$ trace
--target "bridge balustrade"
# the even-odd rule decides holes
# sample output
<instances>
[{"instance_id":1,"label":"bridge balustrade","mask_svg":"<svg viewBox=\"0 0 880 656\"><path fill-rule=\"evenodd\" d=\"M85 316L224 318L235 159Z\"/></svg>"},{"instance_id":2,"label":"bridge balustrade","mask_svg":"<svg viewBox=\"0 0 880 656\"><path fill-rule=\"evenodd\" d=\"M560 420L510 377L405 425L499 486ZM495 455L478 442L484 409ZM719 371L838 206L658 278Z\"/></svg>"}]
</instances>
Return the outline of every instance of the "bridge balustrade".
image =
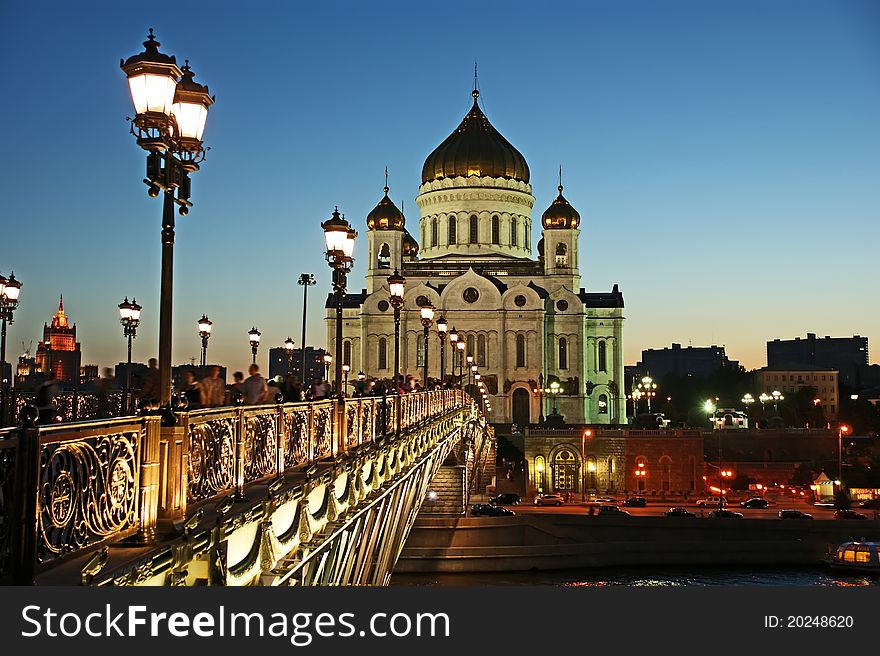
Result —
<instances>
[{"instance_id":1,"label":"bridge balustrade","mask_svg":"<svg viewBox=\"0 0 880 656\"><path fill-rule=\"evenodd\" d=\"M246 486L282 476L285 471L305 468L383 437L391 438L429 419L469 403L459 392L450 389L397 396L352 398L339 405L335 400L314 402L202 409L179 413L176 426L161 426L161 416L151 415L34 426L36 412L31 409L20 410L25 422L19 427L0 430L0 583L29 584L37 573L83 553L126 538L145 545L155 542L159 524L186 517L187 506L230 494L243 499Z\"/></svg>"}]
</instances>

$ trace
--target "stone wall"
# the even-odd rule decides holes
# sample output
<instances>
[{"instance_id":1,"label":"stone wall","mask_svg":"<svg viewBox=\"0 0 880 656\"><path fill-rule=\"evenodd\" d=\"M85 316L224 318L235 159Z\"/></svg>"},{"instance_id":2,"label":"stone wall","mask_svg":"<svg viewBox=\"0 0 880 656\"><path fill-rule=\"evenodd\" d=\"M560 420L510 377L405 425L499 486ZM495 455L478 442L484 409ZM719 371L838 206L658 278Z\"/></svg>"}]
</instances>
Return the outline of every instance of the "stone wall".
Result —
<instances>
[{"instance_id":1,"label":"stone wall","mask_svg":"<svg viewBox=\"0 0 880 656\"><path fill-rule=\"evenodd\" d=\"M443 514L462 515L467 511L465 507L466 501L465 497L467 486L467 474L466 467L462 465L445 465L440 467L429 487L428 493L423 503L420 513L431 514Z\"/></svg>"}]
</instances>

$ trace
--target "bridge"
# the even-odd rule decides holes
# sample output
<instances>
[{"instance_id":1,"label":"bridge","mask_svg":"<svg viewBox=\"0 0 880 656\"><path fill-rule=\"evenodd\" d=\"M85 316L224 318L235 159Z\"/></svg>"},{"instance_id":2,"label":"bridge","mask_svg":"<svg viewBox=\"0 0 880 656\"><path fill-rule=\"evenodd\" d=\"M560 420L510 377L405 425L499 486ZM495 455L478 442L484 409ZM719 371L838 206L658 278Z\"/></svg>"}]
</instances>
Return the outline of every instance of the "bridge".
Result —
<instances>
[{"instance_id":1,"label":"bridge","mask_svg":"<svg viewBox=\"0 0 880 656\"><path fill-rule=\"evenodd\" d=\"M21 410L21 426L0 430L0 584L166 585L386 585L435 474L447 459L475 468L492 433L470 396L458 390L439 390L405 395L206 409L178 413L176 425L165 427L157 414L36 426L35 408Z\"/></svg>"}]
</instances>

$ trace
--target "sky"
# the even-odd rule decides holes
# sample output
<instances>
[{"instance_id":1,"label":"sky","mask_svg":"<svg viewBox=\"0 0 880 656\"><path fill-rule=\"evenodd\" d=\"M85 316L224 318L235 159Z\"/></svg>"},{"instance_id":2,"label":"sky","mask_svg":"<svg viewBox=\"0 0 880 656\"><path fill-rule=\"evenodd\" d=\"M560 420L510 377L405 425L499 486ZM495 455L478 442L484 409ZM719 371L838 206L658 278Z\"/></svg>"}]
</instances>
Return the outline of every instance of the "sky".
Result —
<instances>
[{"instance_id":1,"label":"sky","mask_svg":"<svg viewBox=\"0 0 880 656\"><path fill-rule=\"evenodd\" d=\"M406 212L409 230L418 236L416 198L423 159L454 129L469 108L474 60L479 62L480 101L491 122L525 157L531 169L535 225L556 194L558 165L564 166L565 195L582 216L580 247L582 287L605 292L616 282L626 297L625 361L632 365L645 347L726 345L728 355L750 368L766 365L766 340L806 335L867 336L880 353L880 307L877 288L880 220L880 3L864 0L716 0L425 3L349 2L158 2L152 17L142 3L3 0L0 9L7 76L0 118L7 127L0 169L0 273L14 272L24 285L9 337L10 360L31 340L35 347L62 294L82 344L83 362L110 366L126 357L116 306L127 294L144 306L133 359L143 361L157 353L161 202L146 195L143 154L127 131L132 102L118 61L141 51L148 28L153 27L163 52L189 60L197 79L216 95L204 136L210 152L192 182L192 211L176 223L173 362L183 363L200 354L195 321L205 312L215 322L208 360L243 370L251 360L247 331L257 325L265 345L280 345L289 334L299 346L303 299L298 274L315 273L308 309L308 343L324 346L323 304L331 285L320 226L337 204L359 232L350 290L363 287L367 214L381 197L387 165L392 198Z\"/></svg>"}]
</instances>

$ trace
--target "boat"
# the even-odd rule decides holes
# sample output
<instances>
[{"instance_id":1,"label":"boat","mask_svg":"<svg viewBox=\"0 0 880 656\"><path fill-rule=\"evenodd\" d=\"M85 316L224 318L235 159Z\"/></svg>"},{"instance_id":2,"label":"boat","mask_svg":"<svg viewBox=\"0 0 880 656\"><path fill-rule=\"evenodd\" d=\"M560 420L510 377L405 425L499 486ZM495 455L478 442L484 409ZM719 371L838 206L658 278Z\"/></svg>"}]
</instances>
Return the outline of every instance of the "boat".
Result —
<instances>
[{"instance_id":1,"label":"boat","mask_svg":"<svg viewBox=\"0 0 880 656\"><path fill-rule=\"evenodd\" d=\"M826 561L831 568L851 572L880 574L880 542L862 541L848 541L840 544L835 551L829 551Z\"/></svg>"}]
</instances>

